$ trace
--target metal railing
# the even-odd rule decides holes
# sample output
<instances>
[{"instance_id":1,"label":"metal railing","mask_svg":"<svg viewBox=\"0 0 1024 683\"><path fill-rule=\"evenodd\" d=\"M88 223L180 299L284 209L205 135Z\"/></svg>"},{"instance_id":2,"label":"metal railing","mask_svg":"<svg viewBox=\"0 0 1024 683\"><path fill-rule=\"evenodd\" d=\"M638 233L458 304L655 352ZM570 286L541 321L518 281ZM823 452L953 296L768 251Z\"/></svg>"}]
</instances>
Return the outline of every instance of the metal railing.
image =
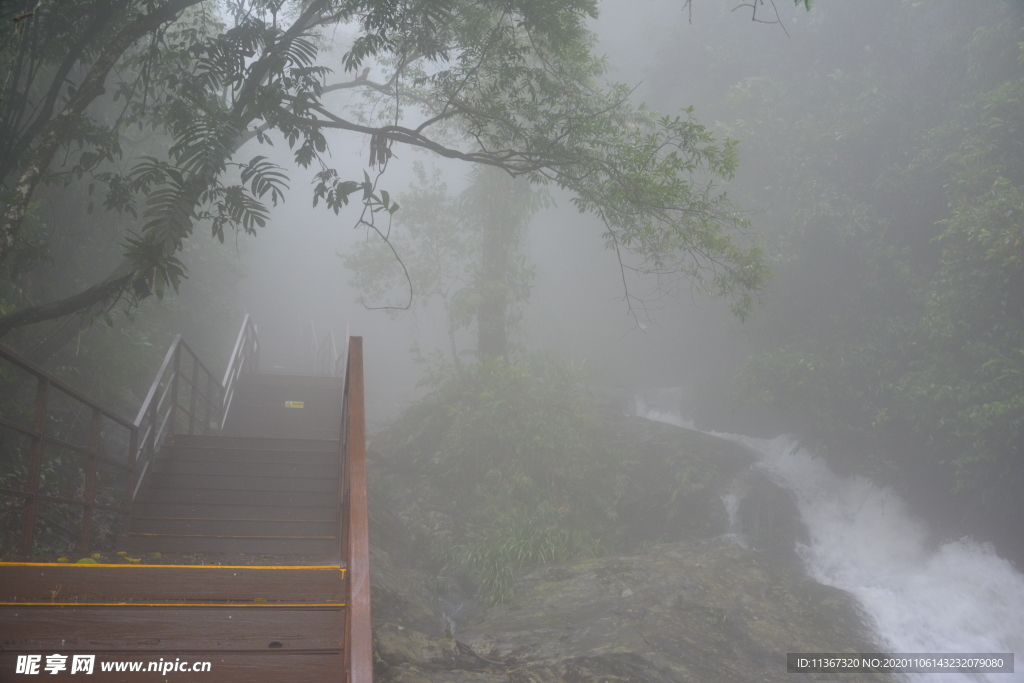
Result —
<instances>
[{"instance_id":1,"label":"metal railing","mask_svg":"<svg viewBox=\"0 0 1024 683\"><path fill-rule=\"evenodd\" d=\"M34 377L36 381L34 406L32 413L32 425L28 426L6 416L0 416L0 426L30 438L25 489L0 488L0 495L22 498L26 503L22 513L20 550L23 555L30 555L33 547L37 519L41 503L77 506L83 508L78 550L87 554L92 539L94 510L104 509L128 515L128 507L100 503L96 501L97 470L101 463L128 472L126 479L130 488L133 477L134 461L132 457L138 442L138 427L72 387L10 348L0 344L0 357ZM44 444L66 450L84 460L84 485L81 499L47 495L40 492L44 452ZM85 445L46 433L54 397L53 392L60 392L75 404L86 407L90 414L88 431ZM128 446L126 456L123 462L113 458L101 448L101 436L106 423L128 431Z\"/></svg>"},{"instance_id":2,"label":"metal railing","mask_svg":"<svg viewBox=\"0 0 1024 683\"><path fill-rule=\"evenodd\" d=\"M344 361L348 352L347 345L339 352L335 337L334 331L330 330L322 342L318 343L318 337L314 322L310 321L312 348L313 372L318 375L325 375L331 377L344 377L345 367ZM347 329L345 339L348 340Z\"/></svg>"},{"instance_id":3,"label":"metal railing","mask_svg":"<svg viewBox=\"0 0 1024 683\"><path fill-rule=\"evenodd\" d=\"M238 378L243 372L258 372L259 366L259 354L260 348L257 333L257 328L247 313L244 318L222 382L224 391L223 398L223 409L220 426L222 429L226 422L234 395Z\"/></svg>"},{"instance_id":4,"label":"metal railing","mask_svg":"<svg viewBox=\"0 0 1024 683\"><path fill-rule=\"evenodd\" d=\"M91 399L10 348L0 344L0 357L36 378L36 388L31 427L5 415L0 415L0 426L30 438L24 486L21 490L0 486L0 495L23 498L26 502L22 515L21 550L23 555L31 555L40 502L82 506L82 522L78 551L88 552L92 534L94 509L110 510L123 514L126 528L131 508L163 440L173 434L204 434L221 431L228 414L239 376L245 372L257 372L259 363L259 345L256 326L246 314L222 382L218 381L180 335L176 335L133 423ZM44 443L65 449L85 460L82 500L40 493ZM75 403L84 406L91 414L86 444L80 444L46 433L53 390L59 391ZM108 465L127 472L123 505L111 505L95 501L98 464ZM124 462L109 456L101 445L101 434L106 423L126 430L127 445Z\"/></svg>"},{"instance_id":5,"label":"metal railing","mask_svg":"<svg viewBox=\"0 0 1024 683\"><path fill-rule=\"evenodd\" d=\"M165 435L178 433L178 419L187 419L187 434L207 434L212 430L219 431L225 410L224 388L179 334L174 339L135 419L134 426L141 436L133 458L134 467L138 473L130 492L129 503L134 501Z\"/></svg>"}]
</instances>

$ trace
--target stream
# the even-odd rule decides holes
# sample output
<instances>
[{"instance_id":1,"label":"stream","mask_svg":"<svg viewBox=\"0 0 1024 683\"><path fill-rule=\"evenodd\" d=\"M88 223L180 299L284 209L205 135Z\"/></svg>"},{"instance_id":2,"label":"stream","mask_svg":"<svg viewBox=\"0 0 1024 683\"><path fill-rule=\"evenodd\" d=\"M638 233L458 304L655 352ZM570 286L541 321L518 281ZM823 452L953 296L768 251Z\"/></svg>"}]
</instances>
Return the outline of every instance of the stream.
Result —
<instances>
[{"instance_id":1,"label":"stream","mask_svg":"<svg viewBox=\"0 0 1024 683\"><path fill-rule=\"evenodd\" d=\"M880 644L890 653L1015 653L1015 673L978 675L962 674L926 674L926 681L983 681L1024 683L1024 576L990 546L965 539L936 544L930 541L930 529L895 493L862 477L841 477L789 435L759 440L735 434L707 433L743 444L758 456L756 467L793 495L810 542L796 546L809 577L852 594L867 614ZM637 416L692 429L694 425L675 412L650 408L637 398ZM738 503L727 496L722 498L727 510ZM920 680L921 674L909 674L906 680Z\"/></svg>"}]
</instances>

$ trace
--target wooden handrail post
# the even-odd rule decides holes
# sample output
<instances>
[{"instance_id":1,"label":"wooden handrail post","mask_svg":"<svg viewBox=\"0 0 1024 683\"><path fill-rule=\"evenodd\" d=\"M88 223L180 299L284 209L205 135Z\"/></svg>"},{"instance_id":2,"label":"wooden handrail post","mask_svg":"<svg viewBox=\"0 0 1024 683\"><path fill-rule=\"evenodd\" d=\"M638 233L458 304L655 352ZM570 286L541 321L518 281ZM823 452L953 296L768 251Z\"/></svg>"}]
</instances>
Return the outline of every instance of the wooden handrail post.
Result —
<instances>
[{"instance_id":1,"label":"wooden handrail post","mask_svg":"<svg viewBox=\"0 0 1024 683\"><path fill-rule=\"evenodd\" d=\"M33 545L35 521L37 513L38 503L37 499L41 469L43 450L43 436L46 424L47 405L49 381L41 375L38 379L34 410L33 427L34 434L30 445L27 489L28 497L23 515L22 525L22 542L21 553L26 557L31 555Z\"/></svg>"},{"instance_id":2,"label":"wooden handrail post","mask_svg":"<svg viewBox=\"0 0 1024 683\"><path fill-rule=\"evenodd\" d=\"M82 517L82 526L80 546L80 553L88 553L91 539L91 531L93 515L93 506L95 495L95 485L97 469L97 460L102 422L102 412L97 408L93 408L89 436L87 461L85 471L84 503Z\"/></svg>"},{"instance_id":3,"label":"wooden handrail post","mask_svg":"<svg viewBox=\"0 0 1024 683\"><path fill-rule=\"evenodd\" d=\"M193 436L194 430L197 395L198 375L199 364L198 358L192 353L193 364L191 385L190 390L190 401L188 434Z\"/></svg>"},{"instance_id":4,"label":"wooden handrail post","mask_svg":"<svg viewBox=\"0 0 1024 683\"><path fill-rule=\"evenodd\" d=\"M373 683L372 625L371 620L365 445L366 441L362 341L362 337L350 337L346 397L348 420L345 448L347 456L348 520L348 532L346 540L347 552L348 599L346 605L346 627L345 640L349 678L347 683Z\"/></svg>"},{"instance_id":5,"label":"wooden handrail post","mask_svg":"<svg viewBox=\"0 0 1024 683\"><path fill-rule=\"evenodd\" d=\"M169 410L171 411L168 421L168 434L171 435L175 434L178 403L179 377L180 373L180 363L182 346L180 342L176 349L174 358L173 367L172 384L169 398L170 400Z\"/></svg>"}]
</instances>

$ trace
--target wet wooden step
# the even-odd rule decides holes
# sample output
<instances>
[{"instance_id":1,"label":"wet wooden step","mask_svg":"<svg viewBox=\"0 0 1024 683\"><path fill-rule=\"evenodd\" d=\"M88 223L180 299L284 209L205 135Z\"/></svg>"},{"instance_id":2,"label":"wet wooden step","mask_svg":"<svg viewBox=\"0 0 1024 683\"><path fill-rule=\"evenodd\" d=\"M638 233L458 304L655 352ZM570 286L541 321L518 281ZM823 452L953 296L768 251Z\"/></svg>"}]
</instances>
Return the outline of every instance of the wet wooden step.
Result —
<instances>
[{"instance_id":1,"label":"wet wooden step","mask_svg":"<svg viewBox=\"0 0 1024 683\"><path fill-rule=\"evenodd\" d=\"M338 497L337 492L316 492L253 490L224 490L213 488L192 489L172 488L159 486L159 478L155 478L155 484L146 490L141 502L152 503L194 504L205 505L238 505L255 507L272 506L316 507L329 507L337 505Z\"/></svg>"},{"instance_id":2,"label":"wet wooden step","mask_svg":"<svg viewBox=\"0 0 1024 683\"><path fill-rule=\"evenodd\" d=\"M208 448L204 449L169 447L163 448L159 459L172 460L195 460L211 462L238 463L276 463L337 464L340 460L336 449L323 451L300 449L286 450L278 449Z\"/></svg>"},{"instance_id":3,"label":"wet wooden step","mask_svg":"<svg viewBox=\"0 0 1024 683\"><path fill-rule=\"evenodd\" d=\"M146 517L133 515L131 522L131 533L216 535L245 536L334 536L338 528L337 522L305 519L287 521L272 519L259 519L202 518Z\"/></svg>"},{"instance_id":4,"label":"wet wooden step","mask_svg":"<svg viewBox=\"0 0 1024 683\"><path fill-rule=\"evenodd\" d=\"M230 491L269 492L286 492L321 493L338 491L338 476L307 476L281 475L265 476L261 474L250 474L251 469L245 472L230 475L192 474L172 474L164 473L154 476L152 488L197 490L202 489L215 489L223 492Z\"/></svg>"},{"instance_id":5,"label":"wet wooden step","mask_svg":"<svg viewBox=\"0 0 1024 683\"><path fill-rule=\"evenodd\" d=\"M138 502L133 508L133 516L150 517L244 519L273 519L283 521L308 520L321 522L326 521L337 522L338 511L335 499L330 505L317 506L283 505L240 505Z\"/></svg>"},{"instance_id":6,"label":"wet wooden step","mask_svg":"<svg viewBox=\"0 0 1024 683\"><path fill-rule=\"evenodd\" d=\"M237 476L291 477L305 477L337 481L340 469L338 463L316 464L287 462L255 463L251 462L239 463L229 463L213 461L169 459L163 458L154 462L152 473L165 475L222 477Z\"/></svg>"},{"instance_id":7,"label":"wet wooden step","mask_svg":"<svg viewBox=\"0 0 1024 683\"><path fill-rule=\"evenodd\" d=\"M334 535L285 536L265 535L259 536L205 535L147 534L131 533L119 539L118 549L134 553L160 552L165 553L235 553L269 555L305 555L333 557L339 554L339 543Z\"/></svg>"},{"instance_id":8,"label":"wet wooden step","mask_svg":"<svg viewBox=\"0 0 1024 683\"><path fill-rule=\"evenodd\" d=\"M208 680L212 683L280 683L284 681L295 681L305 683L336 683L343 680L344 663L340 650L330 651L297 652L293 650L267 648L240 653L215 651L209 653L182 651L179 658L176 652L142 654L138 651L97 653L94 677L100 683L137 683L141 679L192 681ZM154 673L124 672L100 672L103 662L137 661L145 664L176 659L189 662L211 662L210 672L191 675L186 673L169 673L166 678ZM17 654L0 652L0 670L14 672ZM80 681L83 675L63 671L55 675L46 674L46 681Z\"/></svg>"},{"instance_id":9,"label":"wet wooden step","mask_svg":"<svg viewBox=\"0 0 1024 683\"><path fill-rule=\"evenodd\" d=\"M253 437L314 438L337 439L340 433L344 383L336 378L254 374L241 377L231 404L223 434Z\"/></svg>"},{"instance_id":10,"label":"wet wooden step","mask_svg":"<svg viewBox=\"0 0 1024 683\"><path fill-rule=\"evenodd\" d=\"M252 602L256 600L278 603L314 603L343 602L345 593L345 569L336 565L306 566L212 566L120 564L114 565L45 564L40 563L0 563L0 603L46 603L51 606L61 603L157 603Z\"/></svg>"},{"instance_id":11,"label":"wet wooden step","mask_svg":"<svg viewBox=\"0 0 1024 683\"><path fill-rule=\"evenodd\" d=\"M341 646L344 608L340 606L285 606L254 603L249 606L194 607L190 606L78 606L39 607L11 606L0 608L0 640L4 652L60 653L117 651L122 652L182 653L283 650L339 650Z\"/></svg>"},{"instance_id":12,"label":"wet wooden step","mask_svg":"<svg viewBox=\"0 0 1024 683\"><path fill-rule=\"evenodd\" d=\"M282 452L293 451L338 453L339 447L338 439L256 437L235 435L178 435L171 437L165 445L166 448L185 449L200 451L269 451Z\"/></svg>"}]
</instances>

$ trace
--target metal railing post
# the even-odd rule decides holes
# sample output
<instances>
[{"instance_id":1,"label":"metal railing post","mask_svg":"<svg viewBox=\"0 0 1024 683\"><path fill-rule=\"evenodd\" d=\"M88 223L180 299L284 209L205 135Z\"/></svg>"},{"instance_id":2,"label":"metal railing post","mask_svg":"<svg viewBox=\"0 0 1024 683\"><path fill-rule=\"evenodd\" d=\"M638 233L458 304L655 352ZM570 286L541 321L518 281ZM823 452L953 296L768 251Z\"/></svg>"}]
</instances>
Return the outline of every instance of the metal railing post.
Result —
<instances>
[{"instance_id":1,"label":"metal railing post","mask_svg":"<svg viewBox=\"0 0 1024 683\"><path fill-rule=\"evenodd\" d=\"M125 491L125 495L123 528L126 535L130 530L130 520L135 482L136 467L139 445L138 446L139 431L139 427L133 427L130 432L129 439L129 445L127 461L128 468Z\"/></svg>"},{"instance_id":2,"label":"metal railing post","mask_svg":"<svg viewBox=\"0 0 1024 683\"><path fill-rule=\"evenodd\" d=\"M158 401L152 401L149 407L149 425L142 451L144 459L141 468L139 468L138 480L133 488L131 500L134 501L135 496L140 487L148 469L148 465L152 460L155 452L158 426Z\"/></svg>"},{"instance_id":3,"label":"metal railing post","mask_svg":"<svg viewBox=\"0 0 1024 683\"><path fill-rule=\"evenodd\" d=\"M195 417L197 396L198 374L199 364L198 359L195 355L190 353L193 363L192 378L190 390L190 398L189 421L188 434L193 436L194 432Z\"/></svg>"},{"instance_id":4,"label":"metal railing post","mask_svg":"<svg viewBox=\"0 0 1024 683\"><path fill-rule=\"evenodd\" d=\"M102 412L97 408L93 408L89 436L87 460L85 471L84 501L80 547L80 553L88 553L90 544L93 518L93 507L95 496L95 486L97 470L97 460L102 422Z\"/></svg>"},{"instance_id":5,"label":"metal railing post","mask_svg":"<svg viewBox=\"0 0 1024 683\"><path fill-rule=\"evenodd\" d=\"M34 529L38 506L38 492L43 451L43 434L45 430L49 381L42 376L38 380L34 410L33 427L34 434L30 445L28 479L28 497L23 515L22 540L21 553L25 556L30 556L32 551L34 536Z\"/></svg>"},{"instance_id":6,"label":"metal railing post","mask_svg":"<svg viewBox=\"0 0 1024 683\"><path fill-rule=\"evenodd\" d=\"M211 410L213 402L212 396L213 392L213 376L207 373L206 389L203 428L203 435L208 434L210 427L210 422Z\"/></svg>"},{"instance_id":7,"label":"metal railing post","mask_svg":"<svg viewBox=\"0 0 1024 683\"><path fill-rule=\"evenodd\" d=\"M170 402L169 407L170 413L168 421L168 435L174 435L176 428L176 420L178 404L180 364L182 345L180 342L176 349L173 366L172 384L169 398Z\"/></svg>"}]
</instances>

